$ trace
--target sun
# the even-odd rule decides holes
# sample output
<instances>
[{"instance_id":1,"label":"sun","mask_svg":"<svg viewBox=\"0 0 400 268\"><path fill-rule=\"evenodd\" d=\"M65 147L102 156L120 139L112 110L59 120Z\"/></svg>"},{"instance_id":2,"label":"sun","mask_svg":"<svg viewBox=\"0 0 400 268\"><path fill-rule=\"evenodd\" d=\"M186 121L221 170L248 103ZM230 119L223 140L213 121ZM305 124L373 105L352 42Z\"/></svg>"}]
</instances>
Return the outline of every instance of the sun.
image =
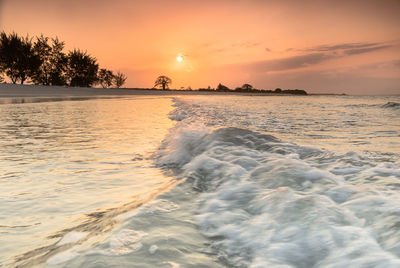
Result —
<instances>
[{"instance_id":1,"label":"sun","mask_svg":"<svg viewBox=\"0 0 400 268\"><path fill-rule=\"evenodd\" d=\"M180 54L179 54L176 59L178 62L182 62L183 60L183 56Z\"/></svg>"}]
</instances>

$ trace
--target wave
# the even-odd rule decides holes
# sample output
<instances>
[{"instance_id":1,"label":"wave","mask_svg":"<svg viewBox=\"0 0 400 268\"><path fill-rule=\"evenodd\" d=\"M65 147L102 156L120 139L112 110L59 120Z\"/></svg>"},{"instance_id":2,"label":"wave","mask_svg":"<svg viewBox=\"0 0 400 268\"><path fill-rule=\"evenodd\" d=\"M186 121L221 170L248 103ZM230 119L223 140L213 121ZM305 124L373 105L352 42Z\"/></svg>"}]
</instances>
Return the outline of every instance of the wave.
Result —
<instances>
[{"instance_id":1,"label":"wave","mask_svg":"<svg viewBox=\"0 0 400 268\"><path fill-rule=\"evenodd\" d=\"M396 102L387 102L387 103L381 106L381 107L386 108L395 108L400 109L400 103Z\"/></svg>"},{"instance_id":2,"label":"wave","mask_svg":"<svg viewBox=\"0 0 400 268\"><path fill-rule=\"evenodd\" d=\"M163 167L174 168L179 176L186 179L186 183L191 184L193 191L200 193L199 205L195 219L202 233L211 239L210 247L222 262L235 267L267 267L271 266L288 267L400 267L400 201L397 197L395 184L399 185L400 173L395 163L374 163L353 152L338 154L316 148L285 142L275 137L246 129L229 127L214 129L195 127L186 123L194 121L186 116L178 116L180 122L167 138L160 150L157 164ZM173 115L181 114L177 108Z\"/></svg>"}]
</instances>

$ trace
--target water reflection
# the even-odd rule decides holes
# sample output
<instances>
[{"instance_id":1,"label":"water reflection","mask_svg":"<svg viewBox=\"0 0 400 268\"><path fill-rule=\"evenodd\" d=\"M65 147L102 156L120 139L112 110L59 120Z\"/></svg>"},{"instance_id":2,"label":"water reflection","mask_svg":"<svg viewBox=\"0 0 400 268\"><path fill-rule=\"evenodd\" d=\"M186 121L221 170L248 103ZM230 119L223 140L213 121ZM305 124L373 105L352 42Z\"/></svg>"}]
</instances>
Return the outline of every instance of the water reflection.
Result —
<instances>
[{"instance_id":1,"label":"water reflection","mask_svg":"<svg viewBox=\"0 0 400 268\"><path fill-rule=\"evenodd\" d=\"M99 224L100 219L92 216L103 211L102 221L139 204L147 197L137 197L141 193L157 192L165 188L171 182L157 169L153 168L150 157L173 123L166 115L172 110L170 98L137 97L133 99L117 99L9 104L0 105L0 209L1 213L0 218L0 264L10 262L13 256L19 255L20 264L32 265L36 255L49 256L49 252L56 249L56 245L62 233L75 227L97 230L89 238L104 231L101 226L112 228L111 221L104 225Z\"/></svg>"}]
</instances>

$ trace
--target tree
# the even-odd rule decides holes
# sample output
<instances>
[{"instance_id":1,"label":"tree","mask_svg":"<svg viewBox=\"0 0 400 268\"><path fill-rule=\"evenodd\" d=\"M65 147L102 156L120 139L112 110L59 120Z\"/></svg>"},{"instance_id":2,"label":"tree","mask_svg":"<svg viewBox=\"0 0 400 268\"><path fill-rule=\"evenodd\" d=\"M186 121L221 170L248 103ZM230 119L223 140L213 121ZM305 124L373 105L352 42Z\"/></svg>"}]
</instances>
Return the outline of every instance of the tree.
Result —
<instances>
[{"instance_id":1,"label":"tree","mask_svg":"<svg viewBox=\"0 0 400 268\"><path fill-rule=\"evenodd\" d=\"M127 78L126 75L120 72L116 72L118 73L115 75L114 74L114 79L113 81L116 88L119 88L123 86L124 85Z\"/></svg>"},{"instance_id":2,"label":"tree","mask_svg":"<svg viewBox=\"0 0 400 268\"><path fill-rule=\"evenodd\" d=\"M7 35L4 31L0 33L0 63L1 69L3 69L6 75L10 78L12 83L16 84L19 80L22 85L28 78L32 78L35 72L41 64L40 57L34 53L32 44L32 40L27 36L23 38L14 33Z\"/></svg>"},{"instance_id":3,"label":"tree","mask_svg":"<svg viewBox=\"0 0 400 268\"><path fill-rule=\"evenodd\" d=\"M164 91L167 87L167 89L169 88L169 84L173 83L172 82L172 81L169 77L165 76L160 76L156 79L154 87L161 86Z\"/></svg>"},{"instance_id":4,"label":"tree","mask_svg":"<svg viewBox=\"0 0 400 268\"><path fill-rule=\"evenodd\" d=\"M3 83L4 82L3 71L1 64L0 66L0 83Z\"/></svg>"},{"instance_id":5,"label":"tree","mask_svg":"<svg viewBox=\"0 0 400 268\"><path fill-rule=\"evenodd\" d=\"M225 86L220 83L219 83L216 89L216 91L230 91L230 89L226 86Z\"/></svg>"},{"instance_id":6,"label":"tree","mask_svg":"<svg viewBox=\"0 0 400 268\"><path fill-rule=\"evenodd\" d=\"M68 80L70 86L79 87L90 87L97 82L98 78L97 76L98 68L97 60L85 52L75 49L68 53L67 61L66 76Z\"/></svg>"},{"instance_id":7,"label":"tree","mask_svg":"<svg viewBox=\"0 0 400 268\"><path fill-rule=\"evenodd\" d=\"M249 91L253 90L253 86L249 84L243 84L241 88L243 91Z\"/></svg>"},{"instance_id":8,"label":"tree","mask_svg":"<svg viewBox=\"0 0 400 268\"><path fill-rule=\"evenodd\" d=\"M36 41L33 48L35 53L40 57L41 61L41 65L36 71L33 77L33 82L37 84L48 85L66 85L66 80L65 75L67 64L67 57L63 51L65 43L58 40L58 38L52 39L52 45L49 44L49 38L42 35L36 38Z\"/></svg>"},{"instance_id":9,"label":"tree","mask_svg":"<svg viewBox=\"0 0 400 268\"><path fill-rule=\"evenodd\" d=\"M111 86L115 77L112 71L105 69L100 69L98 73L98 82L103 88L107 88Z\"/></svg>"}]
</instances>

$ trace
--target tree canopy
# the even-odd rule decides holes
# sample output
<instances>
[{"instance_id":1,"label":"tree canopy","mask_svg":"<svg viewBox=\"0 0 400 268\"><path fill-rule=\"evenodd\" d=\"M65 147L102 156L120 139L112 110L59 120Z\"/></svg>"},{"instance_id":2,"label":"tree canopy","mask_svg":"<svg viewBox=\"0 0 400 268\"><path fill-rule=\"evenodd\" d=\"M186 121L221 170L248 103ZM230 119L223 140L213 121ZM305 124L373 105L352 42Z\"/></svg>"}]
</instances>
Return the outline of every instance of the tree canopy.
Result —
<instances>
[{"instance_id":1,"label":"tree canopy","mask_svg":"<svg viewBox=\"0 0 400 268\"><path fill-rule=\"evenodd\" d=\"M114 75L114 81L113 81L116 88L119 88L123 86L124 85L127 78L123 73L119 72L118 71L116 75Z\"/></svg>"},{"instance_id":2,"label":"tree canopy","mask_svg":"<svg viewBox=\"0 0 400 268\"><path fill-rule=\"evenodd\" d=\"M103 68L99 71L99 65L96 58L86 52L76 49L67 53L64 52L65 43L56 38L50 38L42 35L36 38L22 37L15 33L7 34L4 31L0 33L0 82L4 81L4 75L13 83L19 82L22 84L27 81L38 85L61 86L88 87L99 84L103 87L109 87L114 86L119 88L124 84L127 78L123 73L119 72L115 76L112 71Z\"/></svg>"},{"instance_id":3,"label":"tree canopy","mask_svg":"<svg viewBox=\"0 0 400 268\"><path fill-rule=\"evenodd\" d=\"M219 83L216 89L216 91L222 91L226 92L231 90L226 86L220 83Z\"/></svg>"},{"instance_id":4,"label":"tree canopy","mask_svg":"<svg viewBox=\"0 0 400 268\"><path fill-rule=\"evenodd\" d=\"M155 82L154 87L160 87L164 90L169 88L169 86L172 82L172 81L169 77L165 76L162 75L157 78Z\"/></svg>"},{"instance_id":5,"label":"tree canopy","mask_svg":"<svg viewBox=\"0 0 400 268\"><path fill-rule=\"evenodd\" d=\"M98 81L97 73L99 65L97 63L97 59L88 54L78 49L73 49L75 50L69 52L68 57L68 63L66 71L66 76L70 86L77 87L90 87Z\"/></svg>"},{"instance_id":6,"label":"tree canopy","mask_svg":"<svg viewBox=\"0 0 400 268\"><path fill-rule=\"evenodd\" d=\"M242 88L243 91L249 91L253 90L253 86L249 84L243 84L241 88Z\"/></svg>"},{"instance_id":7,"label":"tree canopy","mask_svg":"<svg viewBox=\"0 0 400 268\"><path fill-rule=\"evenodd\" d=\"M41 60L39 56L33 52L32 40L27 36L23 38L14 33L7 35L4 31L0 35L0 63L1 69L10 79L13 84L19 82L22 84L28 79L32 77L41 64Z\"/></svg>"},{"instance_id":8,"label":"tree canopy","mask_svg":"<svg viewBox=\"0 0 400 268\"><path fill-rule=\"evenodd\" d=\"M33 77L33 82L37 84L48 85L55 85L59 86L66 85L65 75L67 64L68 59L63 50L66 43L59 41L59 38L51 39L51 44L49 44L49 38L42 35L36 38L36 41L33 48L34 52L39 56L41 60L41 64Z\"/></svg>"},{"instance_id":9,"label":"tree canopy","mask_svg":"<svg viewBox=\"0 0 400 268\"><path fill-rule=\"evenodd\" d=\"M112 71L105 69L100 69L98 75L98 81L100 85L104 88L106 88L110 87L113 83L113 81L115 77Z\"/></svg>"}]
</instances>

